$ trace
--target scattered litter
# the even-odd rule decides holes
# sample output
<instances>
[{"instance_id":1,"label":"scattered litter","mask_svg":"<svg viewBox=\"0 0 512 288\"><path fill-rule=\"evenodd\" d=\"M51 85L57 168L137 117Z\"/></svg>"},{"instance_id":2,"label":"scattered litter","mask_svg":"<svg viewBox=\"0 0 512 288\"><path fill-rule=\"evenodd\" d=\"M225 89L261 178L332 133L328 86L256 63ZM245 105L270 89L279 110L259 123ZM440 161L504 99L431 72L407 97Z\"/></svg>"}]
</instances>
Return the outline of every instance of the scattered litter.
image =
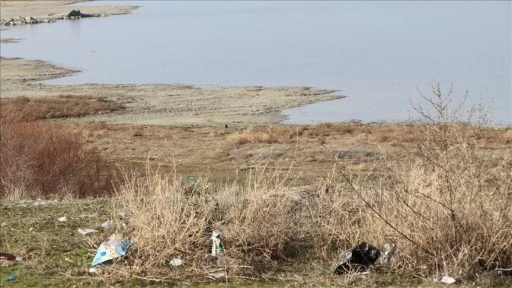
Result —
<instances>
[{"instance_id":1,"label":"scattered litter","mask_svg":"<svg viewBox=\"0 0 512 288\"><path fill-rule=\"evenodd\" d=\"M76 262L66 257L65 256L64 260L70 263L71 263L75 264Z\"/></svg>"},{"instance_id":2,"label":"scattered litter","mask_svg":"<svg viewBox=\"0 0 512 288\"><path fill-rule=\"evenodd\" d=\"M220 272L218 273L214 273L210 275L216 279L222 278L226 277L226 274L224 272Z\"/></svg>"},{"instance_id":3,"label":"scattered litter","mask_svg":"<svg viewBox=\"0 0 512 288\"><path fill-rule=\"evenodd\" d=\"M376 264L378 265L387 264L393 259L394 254L395 254L397 249L397 245L394 243L390 244L386 243L381 251L381 255L380 256L375 263Z\"/></svg>"},{"instance_id":4,"label":"scattered litter","mask_svg":"<svg viewBox=\"0 0 512 288\"><path fill-rule=\"evenodd\" d=\"M22 259L22 257L16 256L15 255L10 253L0 252L0 259L4 259L10 261L21 261Z\"/></svg>"},{"instance_id":5,"label":"scattered litter","mask_svg":"<svg viewBox=\"0 0 512 288\"><path fill-rule=\"evenodd\" d=\"M365 242L363 242L351 249L344 252L338 263L334 273L338 275L348 272L363 272L370 266L374 264L381 255L381 251L375 247Z\"/></svg>"},{"instance_id":6,"label":"scattered litter","mask_svg":"<svg viewBox=\"0 0 512 288\"><path fill-rule=\"evenodd\" d=\"M17 279L17 276L14 274L12 274L8 276L8 281L13 281Z\"/></svg>"},{"instance_id":7,"label":"scattered litter","mask_svg":"<svg viewBox=\"0 0 512 288\"><path fill-rule=\"evenodd\" d=\"M65 216L58 218L58 221L63 222L67 221L67 217Z\"/></svg>"},{"instance_id":8,"label":"scattered litter","mask_svg":"<svg viewBox=\"0 0 512 288\"><path fill-rule=\"evenodd\" d=\"M108 242L103 242L98 249L96 255L93 260L92 265L93 266L100 264L112 264L112 260L116 258L121 257L126 255L127 250L132 243L132 241L128 240L123 240L121 235L113 234Z\"/></svg>"},{"instance_id":9,"label":"scattered litter","mask_svg":"<svg viewBox=\"0 0 512 288\"><path fill-rule=\"evenodd\" d=\"M182 259L179 258L175 258L171 260L170 263L173 266L178 267L176 266L181 266L183 263Z\"/></svg>"},{"instance_id":10,"label":"scattered litter","mask_svg":"<svg viewBox=\"0 0 512 288\"><path fill-rule=\"evenodd\" d=\"M478 259L477 263L479 267L482 271L491 272L498 275L507 276L512 276L512 243L508 247L500 251L500 252L495 258L490 261L483 259Z\"/></svg>"},{"instance_id":11,"label":"scattered litter","mask_svg":"<svg viewBox=\"0 0 512 288\"><path fill-rule=\"evenodd\" d=\"M213 231L212 234L211 239L213 243L212 244L211 256L217 256L221 253L222 253L224 249L223 245L221 241L221 236L217 231Z\"/></svg>"},{"instance_id":12,"label":"scattered litter","mask_svg":"<svg viewBox=\"0 0 512 288\"><path fill-rule=\"evenodd\" d=\"M101 225L104 229L109 230L113 228L114 227L112 221L110 220L108 220L104 222Z\"/></svg>"},{"instance_id":13,"label":"scattered litter","mask_svg":"<svg viewBox=\"0 0 512 288\"><path fill-rule=\"evenodd\" d=\"M191 175L187 177L187 180L190 182L195 182L197 180L197 176L193 176Z\"/></svg>"},{"instance_id":14,"label":"scattered litter","mask_svg":"<svg viewBox=\"0 0 512 288\"><path fill-rule=\"evenodd\" d=\"M457 281L453 278L447 275L446 275L441 278L440 282L446 284L452 284L456 282Z\"/></svg>"},{"instance_id":15,"label":"scattered litter","mask_svg":"<svg viewBox=\"0 0 512 288\"><path fill-rule=\"evenodd\" d=\"M89 273L95 274L99 273L99 269L95 267L91 267L89 270Z\"/></svg>"},{"instance_id":16,"label":"scattered litter","mask_svg":"<svg viewBox=\"0 0 512 288\"><path fill-rule=\"evenodd\" d=\"M92 233L94 233L99 232L97 230L93 229L82 229L80 228L76 231L79 231L77 232L83 235L86 235Z\"/></svg>"}]
</instances>

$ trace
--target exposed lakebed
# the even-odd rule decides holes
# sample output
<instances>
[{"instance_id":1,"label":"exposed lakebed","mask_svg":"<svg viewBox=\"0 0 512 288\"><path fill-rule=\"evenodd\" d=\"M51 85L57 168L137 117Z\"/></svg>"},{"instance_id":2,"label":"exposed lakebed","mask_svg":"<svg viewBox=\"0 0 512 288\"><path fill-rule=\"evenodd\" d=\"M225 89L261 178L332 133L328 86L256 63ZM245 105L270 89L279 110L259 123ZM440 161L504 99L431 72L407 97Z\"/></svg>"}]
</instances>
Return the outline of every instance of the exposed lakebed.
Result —
<instances>
[{"instance_id":1,"label":"exposed lakebed","mask_svg":"<svg viewBox=\"0 0 512 288\"><path fill-rule=\"evenodd\" d=\"M23 41L2 46L1 55L5 57L18 57L41 60L83 72L45 82L50 84L119 83L147 84L178 83L201 87L264 86L307 86L336 90L347 98L309 105L282 111L288 118L284 123L310 123L353 120L370 121L404 121L415 115L411 111L411 103L420 104L419 90L426 95L430 95L430 85L438 80L446 91L453 82L455 95L463 96L467 89L470 103L482 103L491 108L495 122L501 125L512 125L511 75L510 2L387 2L185 2L147 1L109 2L97 1L77 5L136 5L141 7L128 15L14 27L2 32L2 38L22 38Z\"/></svg>"}]
</instances>

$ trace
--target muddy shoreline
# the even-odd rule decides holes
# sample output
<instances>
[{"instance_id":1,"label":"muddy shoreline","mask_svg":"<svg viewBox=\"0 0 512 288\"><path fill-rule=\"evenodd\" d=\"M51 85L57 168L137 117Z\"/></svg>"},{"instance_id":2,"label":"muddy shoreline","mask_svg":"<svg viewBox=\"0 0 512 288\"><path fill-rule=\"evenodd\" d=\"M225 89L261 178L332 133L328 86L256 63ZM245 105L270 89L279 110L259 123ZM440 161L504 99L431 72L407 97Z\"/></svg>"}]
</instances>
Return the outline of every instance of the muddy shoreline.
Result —
<instances>
[{"instance_id":1,"label":"muddy shoreline","mask_svg":"<svg viewBox=\"0 0 512 288\"><path fill-rule=\"evenodd\" d=\"M70 119L66 121L91 122L104 122L109 124L190 126L237 126L266 125L282 121L285 117L279 112L285 109L292 108L321 101L326 101L340 98L333 90L319 89L307 87L264 87L260 86L200 88L184 85L156 85L110 84L52 85L48 85L38 82L40 81L64 77L80 71L60 67L38 60L29 60L17 58L1 58L1 79L0 98L12 98L21 96L32 97L47 97L67 95L102 97L122 104L126 108L121 111ZM50 17L73 9L70 1L1 1L2 11L1 18L23 15L22 17ZM79 8L82 13L108 15L125 14L134 10L135 6L92 6ZM23 39L1 39L3 46Z\"/></svg>"}]
</instances>

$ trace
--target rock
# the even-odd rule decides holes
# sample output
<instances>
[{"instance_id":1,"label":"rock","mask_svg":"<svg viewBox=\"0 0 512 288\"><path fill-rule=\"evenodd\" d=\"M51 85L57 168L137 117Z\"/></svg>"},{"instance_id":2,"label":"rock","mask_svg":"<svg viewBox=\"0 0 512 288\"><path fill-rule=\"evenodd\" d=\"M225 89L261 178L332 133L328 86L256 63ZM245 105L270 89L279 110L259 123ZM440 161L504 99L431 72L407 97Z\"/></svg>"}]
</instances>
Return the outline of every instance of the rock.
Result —
<instances>
[{"instance_id":1,"label":"rock","mask_svg":"<svg viewBox=\"0 0 512 288\"><path fill-rule=\"evenodd\" d=\"M29 24L46 23L55 22L54 20L50 19L39 19L28 16L26 17L19 16L15 18L5 18L1 20L0 21L0 25L8 26L21 25Z\"/></svg>"},{"instance_id":2,"label":"rock","mask_svg":"<svg viewBox=\"0 0 512 288\"><path fill-rule=\"evenodd\" d=\"M68 13L66 17L68 18L75 17L80 17L82 16L82 12L81 14L80 10L76 9L78 10L73 10Z\"/></svg>"},{"instance_id":3,"label":"rock","mask_svg":"<svg viewBox=\"0 0 512 288\"><path fill-rule=\"evenodd\" d=\"M98 17L102 15L98 14L86 14L79 12L81 11L77 9L71 11L67 14L63 16L62 15L62 19L65 19L74 20L89 17Z\"/></svg>"}]
</instances>

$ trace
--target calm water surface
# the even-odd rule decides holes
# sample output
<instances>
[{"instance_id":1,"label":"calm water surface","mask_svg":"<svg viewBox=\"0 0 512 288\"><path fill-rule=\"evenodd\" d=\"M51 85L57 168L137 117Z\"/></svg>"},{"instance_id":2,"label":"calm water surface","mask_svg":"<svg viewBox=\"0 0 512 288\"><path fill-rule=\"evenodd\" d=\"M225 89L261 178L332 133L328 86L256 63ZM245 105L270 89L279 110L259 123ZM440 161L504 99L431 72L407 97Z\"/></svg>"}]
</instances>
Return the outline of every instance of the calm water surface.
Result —
<instances>
[{"instance_id":1,"label":"calm water surface","mask_svg":"<svg viewBox=\"0 0 512 288\"><path fill-rule=\"evenodd\" d=\"M78 5L141 5L133 14L127 15L15 27L2 33L2 37L23 38L21 43L1 45L1 56L41 59L62 66L79 69L82 73L46 82L53 84L100 83L178 83L202 86L234 86L247 85L280 86L295 85L334 89L347 98L282 111L288 118L287 123L313 123L331 121L360 120L364 122L379 121L404 121L413 116L410 103L421 104L418 90L430 96L430 85L437 80L446 89L453 83L455 94L462 95L469 90L469 103L482 103L491 108L496 124L512 125L511 60L511 3L507 1L494 2L458 1L336 2L285 2L145 1L100 1Z\"/></svg>"}]
</instances>

